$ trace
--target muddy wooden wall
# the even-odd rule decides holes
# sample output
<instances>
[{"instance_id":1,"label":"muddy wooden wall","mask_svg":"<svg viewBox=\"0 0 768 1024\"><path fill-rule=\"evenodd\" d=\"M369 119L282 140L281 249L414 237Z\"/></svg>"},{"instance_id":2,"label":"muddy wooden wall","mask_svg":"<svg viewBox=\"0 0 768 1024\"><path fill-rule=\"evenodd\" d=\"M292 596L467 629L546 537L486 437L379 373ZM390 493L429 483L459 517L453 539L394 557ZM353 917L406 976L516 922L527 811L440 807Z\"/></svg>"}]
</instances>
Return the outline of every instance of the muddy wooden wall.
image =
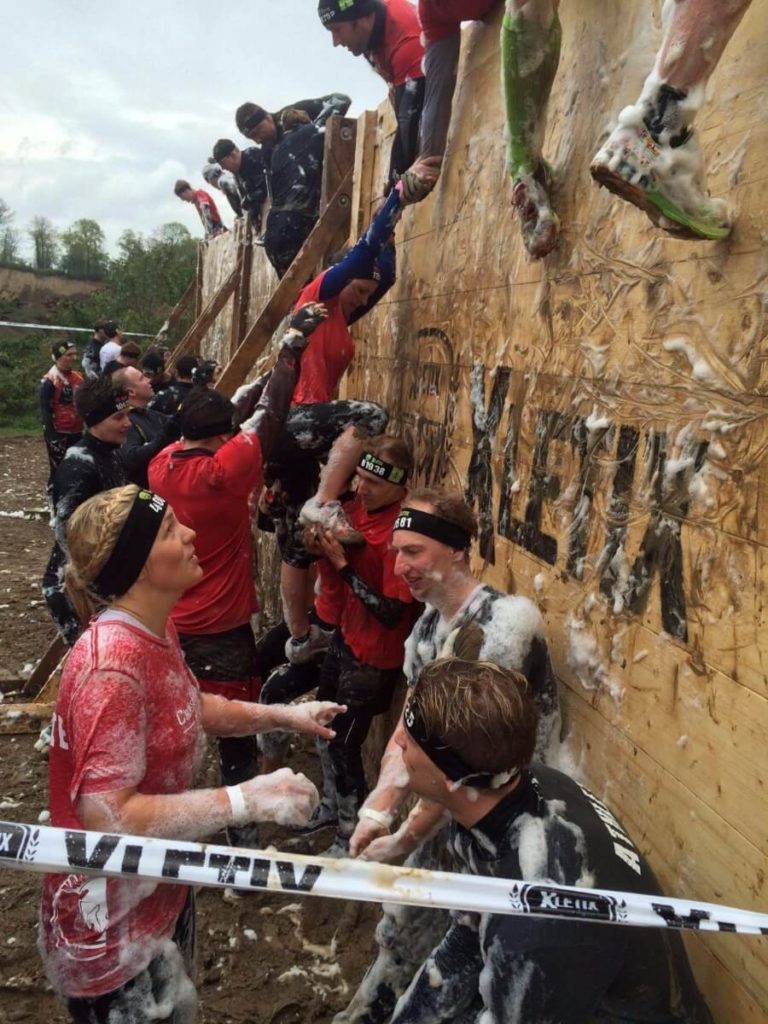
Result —
<instances>
[{"instance_id":1,"label":"muddy wooden wall","mask_svg":"<svg viewBox=\"0 0 768 1024\"><path fill-rule=\"evenodd\" d=\"M641 213L592 184L588 163L621 107L635 100L659 40L660 2L583 0L561 4L565 43L552 100L545 150L558 172L556 203L563 222L562 246L544 262L529 263L520 242L503 165L503 126L497 41L499 20L466 30L446 170L434 197L406 214L398 231L399 282L357 330L358 354L344 393L383 401L417 448L420 481L461 488L475 500L483 527L476 568L488 582L535 599L546 618L565 703L568 762L624 821L670 893L767 910L768 778L768 644L764 608L768 563L766 464L768 155L768 2L755 0L710 84L708 104L698 122L714 195L727 197L736 215L736 231L724 245L672 240L654 229ZM695 968L719 1024L764 1024L768 1010L768 939L696 935L688 942ZM359 119L354 224L363 225L385 173L391 123L385 108ZM206 270L206 290L233 259L232 238L212 242ZM256 258L252 310L273 280ZM208 344L220 353L225 333Z\"/></svg>"}]
</instances>

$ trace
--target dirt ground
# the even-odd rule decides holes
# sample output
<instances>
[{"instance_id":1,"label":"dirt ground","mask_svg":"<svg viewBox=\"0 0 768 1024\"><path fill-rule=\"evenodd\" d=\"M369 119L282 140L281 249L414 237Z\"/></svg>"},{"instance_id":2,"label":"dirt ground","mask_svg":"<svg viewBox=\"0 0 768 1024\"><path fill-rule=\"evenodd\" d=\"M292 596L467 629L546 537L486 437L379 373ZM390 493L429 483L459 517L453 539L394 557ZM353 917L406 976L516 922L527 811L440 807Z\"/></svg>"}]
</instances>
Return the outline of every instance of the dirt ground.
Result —
<instances>
[{"instance_id":1,"label":"dirt ground","mask_svg":"<svg viewBox=\"0 0 768 1024\"><path fill-rule=\"evenodd\" d=\"M373 930L380 911L377 906L343 901L203 890L198 895L198 982L205 1024L325 1024L345 1005L374 953ZM13 700L12 683L26 664L35 663L55 634L41 598L39 583L50 549L51 535L44 510L47 467L42 439L0 437L0 682L6 701ZM0 1023L62 1024L69 1019L45 980L35 946L39 887L37 876L0 869ZM47 759L34 750L35 735L0 735L0 819L34 823L47 806ZM301 745L292 764L317 780L317 762L308 744ZM291 846L294 852L320 851L331 839L326 831L303 847ZM280 848L287 848L287 833L276 828L264 831L264 840ZM210 759L206 774L213 779L214 767Z\"/></svg>"}]
</instances>

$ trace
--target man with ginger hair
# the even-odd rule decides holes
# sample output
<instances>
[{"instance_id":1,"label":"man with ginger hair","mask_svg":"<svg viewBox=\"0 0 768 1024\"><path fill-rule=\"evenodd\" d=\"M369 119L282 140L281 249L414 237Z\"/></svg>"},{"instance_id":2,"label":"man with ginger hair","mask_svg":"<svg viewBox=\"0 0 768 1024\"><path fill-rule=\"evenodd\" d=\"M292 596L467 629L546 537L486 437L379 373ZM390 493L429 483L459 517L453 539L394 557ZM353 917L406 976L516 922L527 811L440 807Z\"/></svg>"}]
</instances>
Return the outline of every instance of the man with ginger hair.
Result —
<instances>
[{"instance_id":1,"label":"man with ginger hair","mask_svg":"<svg viewBox=\"0 0 768 1024\"><path fill-rule=\"evenodd\" d=\"M622 826L599 799L564 773L534 762L537 711L524 675L498 666L450 658L426 665L406 704L398 739L411 791L438 803L451 817L447 839L460 870L468 874L565 885L652 894L660 892L656 878ZM583 1024L590 1020L679 1024L711 1024L712 1018L695 982L679 935L668 930L607 925L598 920L494 914L453 913L449 929L396 1007L391 1024L480 1020L487 1024Z\"/></svg>"}]
</instances>

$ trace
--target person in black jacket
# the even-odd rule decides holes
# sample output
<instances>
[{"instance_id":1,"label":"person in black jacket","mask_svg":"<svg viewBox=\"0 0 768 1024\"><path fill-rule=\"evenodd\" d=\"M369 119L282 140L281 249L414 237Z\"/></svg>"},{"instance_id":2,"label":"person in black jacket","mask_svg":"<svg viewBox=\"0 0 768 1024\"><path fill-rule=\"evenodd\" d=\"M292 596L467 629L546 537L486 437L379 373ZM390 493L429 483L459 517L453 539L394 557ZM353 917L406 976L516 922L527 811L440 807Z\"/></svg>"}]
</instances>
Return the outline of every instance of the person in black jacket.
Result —
<instances>
[{"instance_id":1,"label":"person in black jacket","mask_svg":"<svg viewBox=\"0 0 768 1024\"><path fill-rule=\"evenodd\" d=\"M202 175L207 184L223 192L236 218L242 216L242 198L235 178L231 172L225 170L217 163L209 158L202 170Z\"/></svg>"},{"instance_id":2,"label":"person in black jacket","mask_svg":"<svg viewBox=\"0 0 768 1024\"><path fill-rule=\"evenodd\" d=\"M95 322L93 328L93 335L85 348L82 359L82 365L86 378L94 378L100 375L101 371L99 355L102 345L109 339L105 329L107 325L108 321L101 319Z\"/></svg>"},{"instance_id":3,"label":"person in black jacket","mask_svg":"<svg viewBox=\"0 0 768 1024\"><path fill-rule=\"evenodd\" d=\"M472 875L519 880L529 884L510 883L512 904L562 910L560 917L455 912L450 927L395 1008L391 1024L459 1020L471 1006L479 1011L471 1017L492 1024L535 1024L546 1020L566 1024L583 1024L591 1020L677 1024L712 1024L712 1017L692 975L680 935L659 921L660 928L609 927L611 901L596 893L594 899L579 901L558 890L558 885L654 895L661 891L656 878L619 821L597 797L562 772L531 761L536 741L536 709L522 674L498 666L449 658L426 665L404 708L399 742L412 791L441 805L453 819L446 842L460 871ZM593 919L569 920L568 909L581 901Z\"/></svg>"},{"instance_id":4,"label":"person in black jacket","mask_svg":"<svg viewBox=\"0 0 768 1024\"><path fill-rule=\"evenodd\" d=\"M200 361L197 356L190 355L180 357L176 363L175 374L169 386L157 394L150 404L150 408L171 417L177 413L184 400L194 386L192 376Z\"/></svg>"},{"instance_id":5,"label":"person in black jacket","mask_svg":"<svg viewBox=\"0 0 768 1024\"><path fill-rule=\"evenodd\" d=\"M211 160L234 175L240 193L242 211L250 213L255 231L260 234L262 225L262 208L268 197L268 190L263 155L261 149L255 146L240 150L231 139L219 139L214 146Z\"/></svg>"},{"instance_id":6,"label":"person in black jacket","mask_svg":"<svg viewBox=\"0 0 768 1024\"><path fill-rule=\"evenodd\" d=\"M43 576L42 589L46 604L62 637L69 646L75 643L82 630L82 626L64 591L63 572L67 556L66 530L69 519L76 508L88 499L101 491L124 485L127 481L119 450L126 438L130 427L128 395L124 392L117 391L108 377L101 376L87 381L75 392L75 409L84 421L87 431L81 441L69 448L55 474L52 495L54 514L53 519L54 545Z\"/></svg>"},{"instance_id":7,"label":"person in black jacket","mask_svg":"<svg viewBox=\"0 0 768 1024\"><path fill-rule=\"evenodd\" d=\"M135 367L125 367L112 374L113 386L127 394L130 404L130 415L131 425L126 440L120 450L120 456L125 468L127 482L146 488L148 484L147 474L149 463L167 445L178 439L180 432L177 420L158 411L148 407L155 395L149 378Z\"/></svg>"}]
</instances>

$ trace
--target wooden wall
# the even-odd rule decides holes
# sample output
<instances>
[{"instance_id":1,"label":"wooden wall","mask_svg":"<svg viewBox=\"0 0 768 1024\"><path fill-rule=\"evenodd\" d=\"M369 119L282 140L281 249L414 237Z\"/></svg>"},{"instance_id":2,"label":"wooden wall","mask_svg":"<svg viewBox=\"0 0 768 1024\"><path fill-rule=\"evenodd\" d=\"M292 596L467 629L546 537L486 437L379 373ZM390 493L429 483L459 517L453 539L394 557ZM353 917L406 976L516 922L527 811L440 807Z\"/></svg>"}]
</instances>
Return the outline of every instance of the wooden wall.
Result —
<instances>
[{"instance_id":1,"label":"wooden wall","mask_svg":"<svg viewBox=\"0 0 768 1024\"><path fill-rule=\"evenodd\" d=\"M345 394L382 400L417 446L421 480L457 487L473 495L483 523L483 555L475 563L484 580L535 599L545 615L567 712L567 761L620 816L649 857L669 893L766 909L768 685L764 600L768 552L766 469L766 338L768 194L767 3L756 0L727 49L699 121L713 195L726 196L737 214L736 230L725 245L671 240L653 228L643 214L593 185L587 164L620 108L635 100L659 40L660 3L584 0L562 3L563 53L552 99L545 151L556 167L563 238L559 251L541 263L528 262L521 244L503 163L503 125L497 41L500 18L467 29L446 170L435 196L406 214L398 233L399 280L377 311L359 324L357 357ZM689 944L697 974L720 1024L756 1024L768 1014L768 939L695 936ZM388 114L383 110L358 124L358 224L365 223L386 163Z\"/></svg>"},{"instance_id":2,"label":"wooden wall","mask_svg":"<svg viewBox=\"0 0 768 1024\"><path fill-rule=\"evenodd\" d=\"M768 567L766 504L768 231L767 0L754 0L709 87L709 101L698 122L714 195L727 197L738 219L731 240L720 245L671 240L652 227L643 214L591 183L588 163L621 107L635 100L659 40L660 0L570 0L562 4L563 53L552 99L545 151L557 170L556 204L563 222L562 246L544 262L528 262L520 241L503 164L503 125L497 41L500 18L466 29L446 170L434 196L405 215L397 234L399 279L387 298L356 328L358 350L345 395L382 400L418 449L419 480L466 490L477 504L484 530L476 569L488 583L532 597L543 610L563 691L567 731L563 758L623 820L671 893L766 910L768 684L764 598ZM693 935L688 948L718 1024L763 1024L768 1014L768 939ZM393 120L385 105L359 118L353 226L364 226L385 176ZM225 278L234 261L234 237L209 242L205 265L205 293ZM276 281L260 252L255 252L250 323ZM227 349L228 311L204 346L220 359Z\"/></svg>"}]
</instances>

